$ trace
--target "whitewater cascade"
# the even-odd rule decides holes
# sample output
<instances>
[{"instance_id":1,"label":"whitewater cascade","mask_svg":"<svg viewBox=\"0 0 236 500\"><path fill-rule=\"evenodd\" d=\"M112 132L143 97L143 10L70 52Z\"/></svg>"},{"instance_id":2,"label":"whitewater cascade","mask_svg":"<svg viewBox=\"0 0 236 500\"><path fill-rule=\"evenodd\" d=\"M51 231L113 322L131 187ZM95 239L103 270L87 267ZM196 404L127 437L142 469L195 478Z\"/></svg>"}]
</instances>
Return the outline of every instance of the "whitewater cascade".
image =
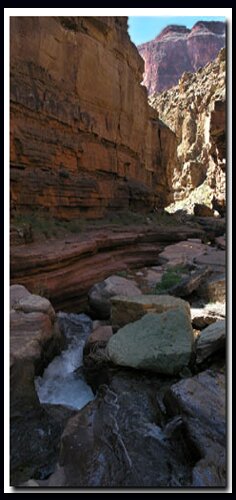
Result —
<instances>
[{"instance_id":1,"label":"whitewater cascade","mask_svg":"<svg viewBox=\"0 0 236 500\"><path fill-rule=\"evenodd\" d=\"M65 336L67 343L66 347L59 356L56 356L44 371L42 375L35 378L35 385L38 396L41 403L48 403L58 405L63 405L75 409L80 409L93 399L94 395L91 388L86 382L79 368L83 366L83 348L92 328L92 321L86 314L69 314L59 311L58 316L60 326Z\"/></svg>"}]
</instances>

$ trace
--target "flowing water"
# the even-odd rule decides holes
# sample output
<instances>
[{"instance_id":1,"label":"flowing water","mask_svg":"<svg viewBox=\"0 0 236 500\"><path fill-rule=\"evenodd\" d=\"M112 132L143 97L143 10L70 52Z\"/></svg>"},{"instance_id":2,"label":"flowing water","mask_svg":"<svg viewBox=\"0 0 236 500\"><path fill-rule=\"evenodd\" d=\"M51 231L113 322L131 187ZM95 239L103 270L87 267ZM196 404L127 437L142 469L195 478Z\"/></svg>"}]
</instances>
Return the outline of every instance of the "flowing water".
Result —
<instances>
[{"instance_id":1,"label":"flowing water","mask_svg":"<svg viewBox=\"0 0 236 500\"><path fill-rule=\"evenodd\" d=\"M75 409L80 409L93 399L94 395L91 388L86 382L82 374L78 370L83 364L83 348L92 328L92 322L90 318L84 314L70 314L59 312L58 319L67 341L67 348L61 352L59 356L55 357L45 370L43 375L35 378L35 385L38 396L41 403L60 404Z\"/></svg>"}]
</instances>

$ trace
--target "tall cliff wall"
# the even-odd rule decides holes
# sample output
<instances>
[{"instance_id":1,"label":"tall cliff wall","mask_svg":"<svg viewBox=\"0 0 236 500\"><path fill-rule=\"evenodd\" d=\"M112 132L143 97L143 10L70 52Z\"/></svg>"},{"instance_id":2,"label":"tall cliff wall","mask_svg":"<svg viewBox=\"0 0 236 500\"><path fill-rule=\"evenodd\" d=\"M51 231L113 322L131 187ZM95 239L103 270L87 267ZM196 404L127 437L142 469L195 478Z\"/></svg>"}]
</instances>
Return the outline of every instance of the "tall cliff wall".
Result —
<instances>
[{"instance_id":1,"label":"tall cliff wall","mask_svg":"<svg viewBox=\"0 0 236 500\"><path fill-rule=\"evenodd\" d=\"M183 72L194 72L205 65L216 57L220 49L225 46L225 31L226 27L224 22L216 22L200 21L195 24L191 30L184 26L176 25L168 25L155 39L138 46L138 49L145 62L144 84L147 88L150 95L156 92L161 92L176 85Z\"/></svg>"},{"instance_id":2,"label":"tall cliff wall","mask_svg":"<svg viewBox=\"0 0 236 500\"><path fill-rule=\"evenodd\" d=\"M59 218L68 219L80 217L101 217L106 209L126 208L143 209L166 205L169 200L169 177L176 160L176 135L159 121L156 113L148 104L146 90L141 84L145 64L127 33L127 17L12 17L10 30L11 42L10 64L11 68L11 213L27 213L39 208Z\"/></svg>"},{"instance_id":3,"label":"tall cliff wall","mask_svg":"<svg viewBox=\"0 0 236 500\"><path fill-rule=\"evenodd\" d=\"M223 47L215 60L199 70L195 73L183 73L178 85L160 94L155 95L150 98L150 102L158 112L160 117L176 134L178 141L177 153L179 162L173 174L172 180L175 200L179 200L189 197L190 193L195 191L190 197L190 201L204 202L212 208L217 208L217 204L223 208L225 204L226 190L226 107L225 95L226 89L226 52Z\"/></svg>"}]
</instances>

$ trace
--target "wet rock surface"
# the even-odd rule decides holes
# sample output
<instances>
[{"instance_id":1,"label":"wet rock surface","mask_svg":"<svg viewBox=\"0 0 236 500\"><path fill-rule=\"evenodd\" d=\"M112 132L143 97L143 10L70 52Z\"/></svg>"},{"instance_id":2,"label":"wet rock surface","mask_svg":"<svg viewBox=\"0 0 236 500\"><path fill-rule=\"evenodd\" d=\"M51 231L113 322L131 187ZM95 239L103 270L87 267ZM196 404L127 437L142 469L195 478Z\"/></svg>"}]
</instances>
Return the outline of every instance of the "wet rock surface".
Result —
<instances>
[{"instance_id":1,"label":"wet rock surface","mask_svg":"<svg viewBox=\"0 0 236 500\"><path fill-rule=\"evenodd\" d=\"M10 481L12 486L18 486L29 478L41 479L45 479L51 475L55 469L55 465L57 460L60 446L60 438L66 421L73 413L69 415L65 413L64 416L59 419L49 415L47 411L38 404L33 408L20 413L12 417L11 424L10 440L11 454L10 458L11 464L11 474Z\"/></svg>"},{"instance_id":2,"label":"wet rock surface","mask_svg":"<svg viewBox=\"0 0 236 500\"><path fill-rule=\"evenodd\" d=\"M155 378L149 380L145 375L122 371L114 376L110 385L102 385L95 401L86 406L80 413L69 421L62 436L62 442L59 460L59 470L49 479L49 486L100 487L178 487L191 484L191 468L197 457L189 454L188 448L181 427L173 426L172 440L170 440L171 433L165 431L165 419L162 415L158 400L162 400L163 395L158 393L160 386L168 386L168 381L164 383Z\"/></svg>"}]
</instances>

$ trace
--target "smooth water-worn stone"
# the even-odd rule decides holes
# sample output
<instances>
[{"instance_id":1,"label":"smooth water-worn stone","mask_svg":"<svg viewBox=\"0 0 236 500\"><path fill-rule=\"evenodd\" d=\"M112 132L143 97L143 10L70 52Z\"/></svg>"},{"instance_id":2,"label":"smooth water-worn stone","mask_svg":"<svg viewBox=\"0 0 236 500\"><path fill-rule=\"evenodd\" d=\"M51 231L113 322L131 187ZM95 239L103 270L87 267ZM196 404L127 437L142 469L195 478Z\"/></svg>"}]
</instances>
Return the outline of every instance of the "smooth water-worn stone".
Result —
<instances>
[{"instance_id":1,"label":"smooth water-worn stone","mask_svg":"<svg viewBox=\"0 0 236 500\"><path fill-rule=\"evenodd\" d=\"M143 369L171 375L178 373L181 369L189 363L191 356L193 344L193 333L189 315L184 309L178 309L174 311L169 311L159 314L153 313L149 313L145 315L139 320L123 327L114 335L109 339L107 347L107 353L110 360L117 365L126 366L142 370Z\"/></svg>"},{"instance_id":2,"label":"smooth water-worn stone","mask_svg":"<svg viewBox=\"0 0 236 500\"><path fill-rule=\"evenodd\" d=\"M24 313L39 312L49 315L52 320L55 318L55 312L51 304L48 299L45 298L38 295L30 294L30 295L24 298L20 299L18 303L15 306L15 310L19 311L23 311Z\"/></svg>"}]
</instances>

